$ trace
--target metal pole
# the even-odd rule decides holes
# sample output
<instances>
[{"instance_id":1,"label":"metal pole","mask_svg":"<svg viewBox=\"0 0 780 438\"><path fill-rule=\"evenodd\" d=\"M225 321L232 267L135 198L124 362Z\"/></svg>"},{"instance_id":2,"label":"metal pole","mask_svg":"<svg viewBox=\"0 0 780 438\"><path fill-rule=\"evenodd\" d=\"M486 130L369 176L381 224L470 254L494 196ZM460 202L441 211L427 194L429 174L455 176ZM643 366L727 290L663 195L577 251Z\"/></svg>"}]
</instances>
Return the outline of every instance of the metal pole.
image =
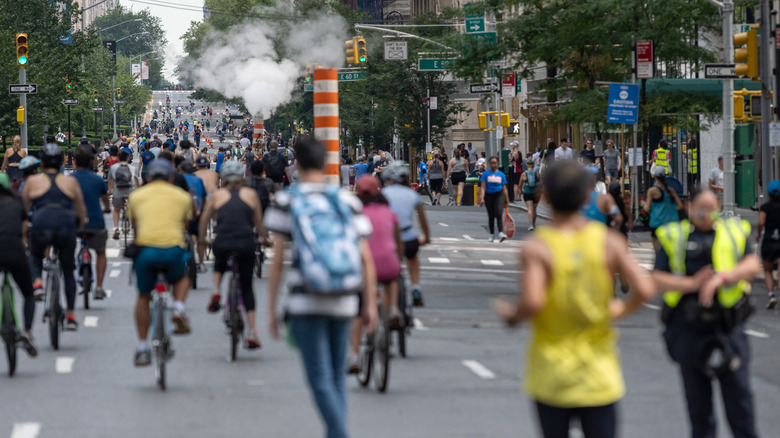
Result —
<instances>
[{"instance_id":1,"label":"metal pole","mask_svg":"<svg viewBox=\"0 0 780 438\"><path fill-rule=\"evenodd\" d=\"M427 142L430 143L431 141L431 137L430 116L430 85L427 85L426 90L427 88Z\"/></svg>"},{"instance_id":2,"label":"metal pole","mask_svg":"<svg viewBox=\"0 0 780 438\"><path fill-rule=\"evenodd\" d=\"M68 139L68 167L72 166L72 160L71 137L71 106L67 104L68 122L68 129L67 127L68 133L67 137Z\"/></svg>"},{"instance_id":3,"label":"metal pole","mask_svg":"<svg viewBox=\"0 0 780 438\"><path fill-rule=\"evenodd\" d=\"M728 217L735 216L735 169L734 162L735 158L733 138L735 126L734 115L733 88L733 79L723 79L723 136L722 151L724 166L723 216ZM723 5L723 47L725 59L725 63L730 64L734 62L733 43L733 31L732 27L734 8L733 0L724 0Z\"/></svg>"},{"instance_id":4,"label":"metal pole","mask_svg":"<svg viewBox=\"0 0 780 438\"><path fill-rule=\"evenodd\" d=\"M117 118L116 89L116 85L115 80L116 76L114 75L112 78L112 90L114 91L112 100L113 102L113 139L117 139Z\"/></svg>"},{"instance_id":5,"label":"metal pole","mask_svg":"<svg viewBox=\"0 0 780 438\"><path fill-rule=\"evenodd\" d=\"M24 108L24 120L20 127L21 146L26 152L28 145L28 127L27 94L20 94L20 106ZM26 85L26 69L20 67L19 76L19 81L21 85Z\"/></svg>"},{"instance_id":6,"label":"metal pole","mask_svg":"<svg viewBox=\"0 0 780 438\"><path fill-rule=\"evenodd\" d=\"M100 113L100 129L101 135L100 140L102 146L105 137L104 136L104 111L101 110Z\"/></svg>"},{"instance_id":7,"label":"metal pole","mask_svg":"<svg viewBox=\"0 0 780 438\"><path fill-rule=\"evenodd\" d=\"M644 157L640 153L641 160L635 160L631 177L631 196L633 207L632 213L634 218L638 217L639 207L638 182L638 175L644 164ZM632 84L636 84L636 46L634 41L632 41ZM638 119L637 124L632 127L632 139L631 144L632 148L638 148Z\"/></svg>"},{"instance_id":8,"label":"metal pole","mask_svg":"<svg viewBox=\"0 0 780 438\"><path fill-rule=\"evenodd\" d=\"M98 123L97 118L98 116L97 111L93 111L94 115L94 136L97 141L98 138Z\"/></svg>"},{"instance_id":9,"label":"metal pole","mask_svg":"<svg viewBox=\"0 0 780 438\"><path fill-rule=\"evenodd\" d=\"M773 115L771 111L770 81L771 75L770 51L771 31L770 7L769 0L761 0L761 15L760 19L761 39L761 88L762 92L761 103L761 161L762 173L761 182L763 201L768 201L768 183L772 178L772 162L771 149L769 145L769 125L773 120Z\"/></svg>"}]
</instances>

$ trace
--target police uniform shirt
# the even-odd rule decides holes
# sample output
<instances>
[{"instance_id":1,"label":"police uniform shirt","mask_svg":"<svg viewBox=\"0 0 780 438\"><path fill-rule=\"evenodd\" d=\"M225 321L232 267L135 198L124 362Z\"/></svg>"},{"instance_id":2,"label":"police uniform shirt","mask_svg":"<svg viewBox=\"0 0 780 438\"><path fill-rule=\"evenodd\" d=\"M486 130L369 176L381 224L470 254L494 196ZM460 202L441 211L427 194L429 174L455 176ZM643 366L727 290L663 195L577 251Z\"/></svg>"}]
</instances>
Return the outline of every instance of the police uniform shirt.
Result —
<instances>
[{"instance_id":1,"label":"police uniform shirt","mask_svg":"<svg viewBox=\"0 0 780 438\"><path fill-rule=\"evenodd\" d=\"M693 276L701 269L707 266L712 266L713 263L712 252L715 236L715 230L704 232L694 229L690 233L687 243L685 258L686 272L686 276ZM654 269L663 272L671 272L671 268L669 262L669 257L663 248L657 251ZM745 256L753 253L751 245L745 245Z\"/></svg>"}]
</instances>

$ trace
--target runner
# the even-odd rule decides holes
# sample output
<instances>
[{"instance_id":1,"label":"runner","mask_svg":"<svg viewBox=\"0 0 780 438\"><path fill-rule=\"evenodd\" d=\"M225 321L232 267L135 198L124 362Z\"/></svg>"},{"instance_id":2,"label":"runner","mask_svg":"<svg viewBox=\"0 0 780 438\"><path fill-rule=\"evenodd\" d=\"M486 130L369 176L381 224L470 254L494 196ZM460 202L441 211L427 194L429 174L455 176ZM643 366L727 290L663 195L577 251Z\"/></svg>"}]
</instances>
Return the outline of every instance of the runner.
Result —
<instances>
[{"instance_id":1,"label":"runner","mask_svg":"<svg viewBox=\"0 0 780 438\"><path fill-rule=\"evenodd\" d=\"M764 276L764 280L768 293L768 301L766 305L766 309L774 309L778 301L776 285L773 277L777 262L780 257L780 181L774 180L768 184L769 201L761 206L759 214L757 229L756 241L760 243L761 249L761 257L763 261Z\"/></svg>"},{"instance_id":2,"label":"runner","mask_svg":"<svg viewBox=\"0 0 780 438\"><path fill-rule=\"evenodd\" d=\"M656 235L656 229L668 223L679 221L679 214L683 209L682 203L674 190L667 186L665 181L666 169L660 166L655 168L653 173L655 184L648 190L643 210L651 215L649 223L653 245L657 252L660 248L660 244Z\"/></svg>"},{"instance_id":3,"label":"runner","mask_svg":"<svg viewBox=\"0 0 780 438\"><path fill-rule=\"evenodd\" d=\"M461 156L461 152L460 149L456 149L452 158L449 163L449 178L452 182L452 189L454 193L449 195L450 200L455 203L456 206L460 206L466 178L466 172L468 168L468 159Z\"/></svg>"},{"instance_id":4,"label":"runner","mask_svg":"<svg viewBox=\"0 0 780 438\"><path fill-rule=\"evenodd\" d=\"M440 201L441 197L445 171L444 170L444 164L440 159L438 150L433 152L433 158L427 162L428 173L428 177L432 194L434 199L433 200L432 205L440 205Z\"/></svg>"},{"instance_id":5,"label":"runner","mask_svg":"<svg viewBox=\"0 0 780 438\"><path fill-rule=\"evenodd\" d=\"M550 438L568 437L572 421L577 418L586 438L614 438L617 434L617 402L623 397L625 390L617 348L617 338L612 321L638 309L642 302L653 298L654 288L652 280L633 259L624 240L601 224L587 220L577 213L587 196L590 176L575 161L564 161L551 166L544 172L544 190L553 210L553 218L549 226L537 228L531 240L523 247L520 257L523 274L516 306L500 299L493 303L498 316L512 326L530 319L533 324L533 337L528 349L524 381L525 389L535 404L542 436ZM636 290L627 303L614 298L614 274L621 274Z\"/></svg>"},{"instance_id":6,"label":"runner","mask_svg":"<svg viewBox=\"0 0 780 438\"><path fill-rule=\"evenodd\" d=\"M537 209L541 196L541 177L538 169L535 169L534 160L527 160L527 171L521 174L519 187L522 187L523 201L525 202L530 225L527 231L534 231L537 217Z\"/></svg>"},{"instance_id":7,"label":"runner","mask_svg":"<svg viewBox=\"0 0 780 438\"><path fill-rule=\"evenodd\" d=\"M490 169L483 172L480 178L480 187L478 201L480 207L485 206L488 214L490 235L488 241L493 242L497 239L502 243L507 237L503 229L502 213L508 205L507 181L503 172L498 169L498 157L491 157L489 161ZM497 223L498 231L497 236L495 233L495 223Z\"/></svg>"},{"instance_id":8,"label":"runner","mask_svg":"<svg viewBox=\"0 0 780 438\"><path fill-rule=\"evenodd\" d=\"M590 193L580 208L580 213L588 219L602 223L606 225L612 224L612 227L618 229L622 226L624 219L620 210L611 196L601 193L597 189L598 180L597 176L599 169L595 166L584 166L585 170L591 175L591 189Z\"/></svg>"}]
</instances>

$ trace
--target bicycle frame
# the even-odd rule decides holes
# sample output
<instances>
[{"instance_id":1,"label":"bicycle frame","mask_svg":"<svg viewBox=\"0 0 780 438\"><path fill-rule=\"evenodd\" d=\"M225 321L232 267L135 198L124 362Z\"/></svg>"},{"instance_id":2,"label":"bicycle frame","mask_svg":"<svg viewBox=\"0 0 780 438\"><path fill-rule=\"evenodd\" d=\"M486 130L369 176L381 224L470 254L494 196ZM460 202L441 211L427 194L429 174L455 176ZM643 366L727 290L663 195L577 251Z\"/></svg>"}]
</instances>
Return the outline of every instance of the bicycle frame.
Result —
<instances>
[{"instance_id":1,"label":"bicycle frame","mask_svg":"<svg viewBox=\"0 0 780 438\"><path fill-rule=\"evenodd\" d=\"M5 344L7 357L9 366L8 370L9 376L13 376L16 366L16 352L20 329L13 299L13 290L10 281L8 272L2 272L2 299L0 299L0 322L2 325L0 328L0 334Z\"/></svg>"},{"instance_id":2,"label":"bicycle frame","mask_svg":"<svg viewBox=\"0 0 780 438\"><path fill-rule=\"evenodd\" d=\"M163 392L166 388L166 362L172 358L172 351L169 333L170 319L169 314L171 295L165 277L162 273L157 273L157 284L152 292L152 301L151 306L153 310L152 315L151 346L153 350L157 366L155 372L158 385Z\"/></svg>"}]
</instances>

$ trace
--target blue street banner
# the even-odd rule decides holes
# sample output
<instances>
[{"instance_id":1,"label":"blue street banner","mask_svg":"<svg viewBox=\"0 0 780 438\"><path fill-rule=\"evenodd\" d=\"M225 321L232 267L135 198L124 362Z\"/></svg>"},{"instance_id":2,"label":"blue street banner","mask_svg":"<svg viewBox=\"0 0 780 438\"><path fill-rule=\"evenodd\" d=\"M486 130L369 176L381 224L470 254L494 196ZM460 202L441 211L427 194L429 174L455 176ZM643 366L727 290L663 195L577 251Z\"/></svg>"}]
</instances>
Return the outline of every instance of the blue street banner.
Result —
<instances>
[{"instance_id":1,"label":"blue street banner","mask_svg":"<svg viewBox=\"0 0 780 438\"><path fill-rule=\"evenodd\" d=\"M638 102L639 94L638 85L634 84L611 83L609 90L608 113L608 123L636 125L638 117Z\"/></svg>"}]
</instances>

